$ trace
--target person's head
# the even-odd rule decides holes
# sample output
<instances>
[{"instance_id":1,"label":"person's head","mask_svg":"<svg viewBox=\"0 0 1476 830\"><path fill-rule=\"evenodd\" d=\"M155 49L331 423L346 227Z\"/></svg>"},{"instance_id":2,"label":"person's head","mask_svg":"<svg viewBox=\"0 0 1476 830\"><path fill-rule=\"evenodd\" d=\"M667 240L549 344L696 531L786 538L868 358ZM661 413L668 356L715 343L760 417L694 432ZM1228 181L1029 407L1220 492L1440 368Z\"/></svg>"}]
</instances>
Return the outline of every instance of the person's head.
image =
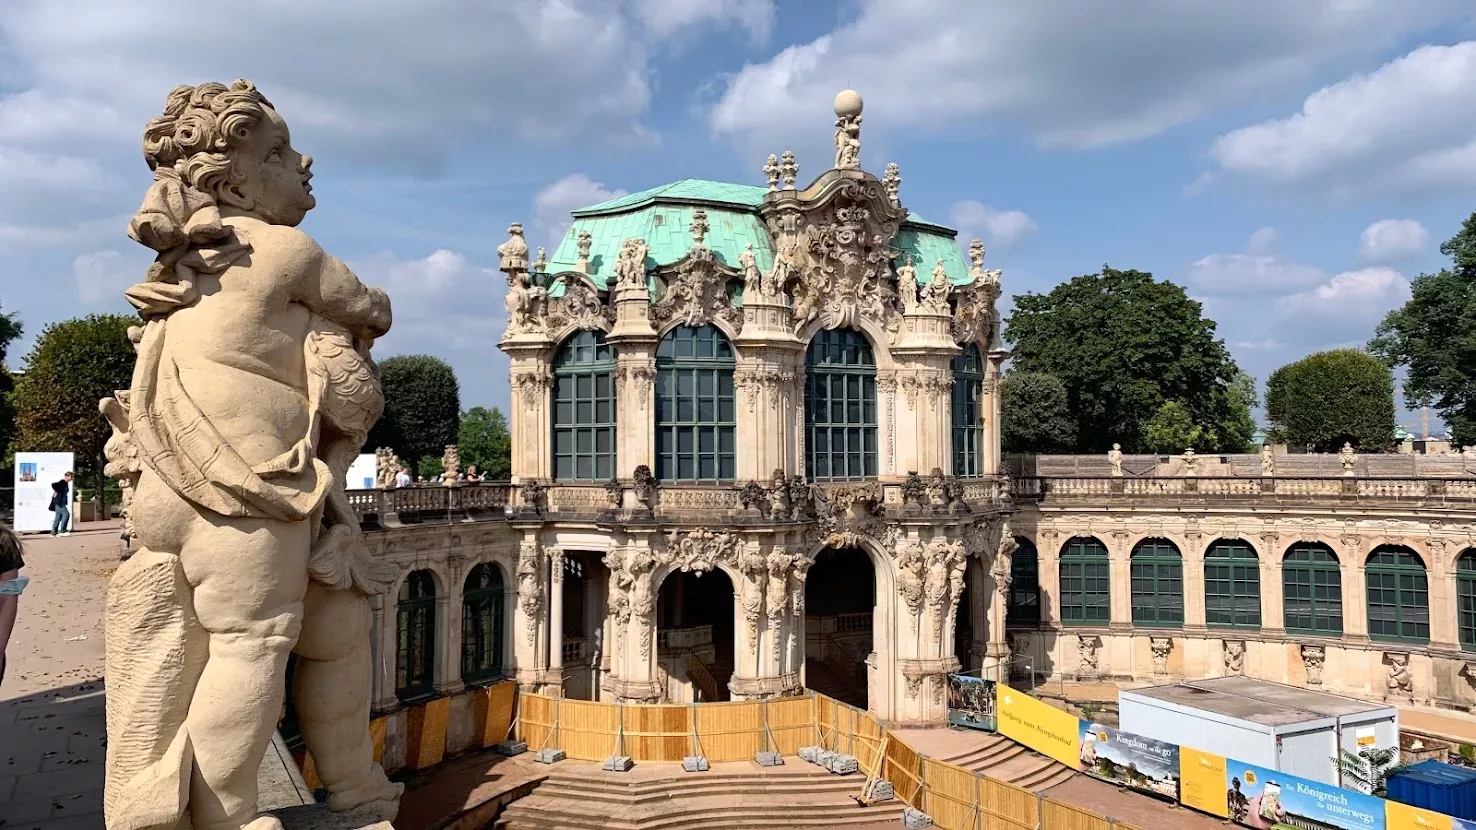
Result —
<instances>
[{"instance_id":1,"label":"person's head","mask_svg":"<svg viewBox=\"0 0 1476 830\"><path fill-rule=\"evenodd\" d=\"M70 471L64 473L63 478L66 481L70 482L74 480L74 473Z\"/></svg>"},{"instance_id":2,"label":"person's head","mask_svg":"<svg viewBox=\"0 0 1476 830\"><path fill-rule=\"evenodd\" d=\"M22 551L22 543L19 535L6 523L0 520L0 561L14 561L20 558Z\"/></svg>"},{"instance_id":3,"label":"person's head","mask_svg":"<svg viewBox=\"0 0 1476 830\"><path fill-rule=\"evenodd\" d=\"M296 226L316 204L309 186L311 159L291 148L288 127L269 101L249 81L238 80L229 86L214 82L176 87L168 96L163 114L148 123L143 138L144 157L151 170L175 177L192 192L184 196L243 211L272 224Z\"/></svg>"}]
</instances>

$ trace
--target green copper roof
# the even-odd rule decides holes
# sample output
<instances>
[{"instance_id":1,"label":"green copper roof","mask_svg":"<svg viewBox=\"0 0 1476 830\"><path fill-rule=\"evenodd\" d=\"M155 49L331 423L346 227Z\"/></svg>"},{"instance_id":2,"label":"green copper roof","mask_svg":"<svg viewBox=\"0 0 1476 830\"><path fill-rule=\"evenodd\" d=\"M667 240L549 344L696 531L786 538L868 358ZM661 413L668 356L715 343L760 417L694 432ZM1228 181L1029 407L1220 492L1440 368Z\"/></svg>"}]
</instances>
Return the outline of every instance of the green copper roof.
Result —
<instances>
[{"instance_id":1,"label":"green copper roof","mask_svg":"<svg viewBox=\"0 0 1476 830\"><path fill-rule=\"evenodd\" d=\"M617 198L571 212L576 217L627 211L660 201L667 202L702 202L728 205L748 209L756 209L761 205L767 191L765 187L727 183L697 179L686 179Z\"/></svg>"},{"instance_id":2,"label":"green copper roof","mask_svg":"<svg viewBox=\"0 0 1476 830\"><path fill-rule=\"evenodd\" d=\"M573 271L578 260L578 236L582 230L591 233L590 275L597 284L607 284L614 279L614 266L624 239L644 237L648 246L647 269L668 265L685 257L693 245L689 226L696 207L705 209L710 227L704 242L726 266L736 269L745 246L752 244L758 269L768 272L773 266L774 252L765 224L757 212L768 192L766 187L693 179L685 179L572 211L574 222L549 258L548 274ZM910 213L900 228L895 244L901 252L895 261L900 264L903 255L911 255L920 280L929 279L936 261L942 258L951 282L962 285L969 282L967 262L955 243L956 231Z\"/></svg>"}]
</instances>

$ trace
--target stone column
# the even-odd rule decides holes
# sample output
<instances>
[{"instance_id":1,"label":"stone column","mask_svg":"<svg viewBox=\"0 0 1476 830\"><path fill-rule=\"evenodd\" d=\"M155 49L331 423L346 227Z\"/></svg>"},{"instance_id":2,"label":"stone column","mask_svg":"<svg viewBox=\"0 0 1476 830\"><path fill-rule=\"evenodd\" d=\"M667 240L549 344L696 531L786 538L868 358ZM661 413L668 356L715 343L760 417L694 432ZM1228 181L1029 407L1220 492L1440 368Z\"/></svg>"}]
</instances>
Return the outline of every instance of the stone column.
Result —
<instances>
[{"instance_id":1,"label":"stone column","mask_svg":"<svg viewBox=\"0 0 1476 830\"><path fill-rule=\"evenodd\" d=\"M991 599L995 594L994 587L981 558L974 558L967 572L970 588L970 603L967 611L970 617L971 637L970 656L973 663L966 669L973 670L982 668L984 658L990 654L989 648L994 635L992 615L990 611ZM1004 634L1002 628L998 633L998 637L1003 638Z\"/></svg>"},{"instance_id":2,"label":"stone column","mask_svg":"<svg viewBox=\"0 0 1476 830\"><path fill-rule=\"evenodd\" d=\"M954 343L950 330L950 315L945 307L941 312L930 311L920 304L904 314L901 338L890 350L896 365L901 405L894 408L898 415L896 425L896 455L893 475L901 476L913 471L925 476L934 468L952 472L951 439L952 435L951 396L953 384L951 359L962 350Z\"/></svg>"},{"instance_id":3,"label":"stone column","mask_svg":"<svg viewBox=\"0 0 1476 830\"><path fill-rule=\"evenodd\" d=\"M649 296L646 286L615 287L616 324L605 339L616 351L617 441L616 473L618 477L629 478L637 466L646 465L654 471L655 351L658 339L649 321Z\"/></svg>"},{"instance_id":4,"label":"stone column","mask_svg":"<svg viewBox=\"0 0 1476 830\"><path fill-rule=\"evenodd\" d=\"M448 561L446 573L448 582L444 596L436 596L437 627L437 653L434 688L438 694L453 695L463 690L465 685L461 677L461 646L462 590L464 575L464 559Z\"/></svg>"},{"instance_id":5,"label":"stone column","mask_svg":"<svg viewBox=\"0 0 1476 830\"><path fill-rule=\"evenodd\" d=\"M548 639L549 644L548 661L550 677L558 676L561 682L563 661L562 649L563 643L563 583L565 566L564 551L560 548L546 548L546 553L549 563L550 584L549 598Z\"/></svg>"},{"instance_id":6,"label":"stone column","mask_svg":"<svg viewBox=\"0 0 1476 830\"><path fill-rule=\"evenodd\" d=\"M776 468L793 474L799 470L794 457L797 444L796 430L802 429L803 409L803 355L805 346L791 333L791 310L781 297L765 297L754 289L744 294L743 327L735 341L739 362L734 375L737 409L737 459L736 472L738 481L767 481Z\"/></svg>"},{"instance_id":7,"label":"stone column","mask_svg":"<svg viewBox=\"0 0 1476 830\"><path fill-rule=\"evenodd\" d=\"M626 597L629 616L624 624L613 620L611 638L612 653L610 690L614 700L622 702L657 702L665 696L665 689L657 682L655 668L658 657L656 643L656 589L653 578L656 565L649 539L654 530L632 528L629 543L622 551L623 570L628 578L630 587Z\"/></svg>"},{"instance_id":8,"label":"stone column","mask_svg":"<svg viewBox=\"0 0 1476 830\"><path fill-rule=\"evenodd\" d=\"M524 537L520 545L514 576L516 587L513 620L513 653L517 668L515 676L525 686L541 688L546 681L548 639L545 626L548 589L547 561L537 541L537 528L524 528Z\"/></svg>"},{"instance_id":9,"label":"stone column","mask_svg":"<svg viewBox=\"0 0 1476 830\"><path fill-rule=\"evenodd\" d=\"M1116 530L1111 533L1112 540L1109 550L1110 614L1110 627L1119 630L1132 630L1130 549L1128 543L1128 533L1124 530Z\"/></svg>"},{"instance_id":10,"label":"stone column","mask_svg":"<svg viewBox=\"0 0 1476 830\"><path fill-rule=\"evenodd\" d=\"M1368 639L1365 563L1362 553L1361 538L1350 534L1342 538L1338 555L1342 581L1344 638L1366 643Z\"/></svg>"},{"instance_id":11,"label":"stone column","mask_svg":"<svg viewBox=\"0 0 1476 830\"><path fill-rule=\"evenodd\" d=\"M1043 534L1038 534L1037 545L1038 569L1038 579L1040 591L1040 624L1043 629L1060 628L1059 610L1060 592L1060 548L1063 540L1060 534L1051 531Z\"/></svg>"},{"instance_id":12,"label":"stone column","mask_svg":"<svg viewBox=\"0 0 1476 830\"><path fill-rule=\"evenodd\" d=\"M1261 585L1260 593L1262 605L1261 611L1262 633L1272 637L1284 636L1284 598L1283 563L1279 543L1279 537L1275 534L1263 534L1259 566Z\"/></svg>"},{"instance_id":13,"label":"stone column","mask_svg":"<svg viewBox=\"0 0 1476 830\"><path fill-rule=\"evenodd\" d=\"M985 450L982 471L985 476L993 476L1001 473L1002 455L1002 432L1001 427L1002 421L1001 394L1002 364L1009 356L1009 352L1002 349L993 349L987 355L988 366L983 386L983 397L981 408L985 418Z\"/></svg>"},{"instance_id":14,"label":"stone column","mask_svg":"<svg viewBox=\"0 0 1476 830\"><path fill-rule=\"evenodd\" d=\"M516 342L504 341L503 348L509 355L511 362L510 428L519 438L513 445L511 459L513 480L547 480L552 478L552 453L550 425L552 421L551 392L553 377L550 367L553 351L551 343L545 338L519 334Z\"/></svg>"},{"instance_id":15,"label":"stone column","mask_svg":"<svg viewBox=\"0 0 1476 830\"><path fill-rule=\"evenodd\" d=\"M395 669L397 657L397 646L395 616L395 601L391 595L381 594L370 597L372 616L371 641L373 648L372 693L372 710L376 712L392 711L399 706L395 685Z\"/></svg>"},{"instance_id":16,"label":"stone column","mask_svg":"<svg viewBox=\"0 0 1476 830\"><path fill-rule=\"evenodd\" d=\"M1428 596L1431 619L1431 647L1455 651L1459 650L1457 612L1455 590L1455 576L1449 554L1449 547L1444 540L1430 539L1426 546L1428 555L1424 557L1427 566Z\"/></svg>"},{"instance_id":17,"label":"stone column","mask_svg":"<svg viewBox=\"0 0 1476 830\"><path fill-rule=\"evenodd\" d=\"M1207 631L1206 618L1204 557L1205 545L1203 538L1197 531L1185 535L1182 548L1184 604L1185 613L1184 632L1202 634Z\"/></svg>"}]
</instances>

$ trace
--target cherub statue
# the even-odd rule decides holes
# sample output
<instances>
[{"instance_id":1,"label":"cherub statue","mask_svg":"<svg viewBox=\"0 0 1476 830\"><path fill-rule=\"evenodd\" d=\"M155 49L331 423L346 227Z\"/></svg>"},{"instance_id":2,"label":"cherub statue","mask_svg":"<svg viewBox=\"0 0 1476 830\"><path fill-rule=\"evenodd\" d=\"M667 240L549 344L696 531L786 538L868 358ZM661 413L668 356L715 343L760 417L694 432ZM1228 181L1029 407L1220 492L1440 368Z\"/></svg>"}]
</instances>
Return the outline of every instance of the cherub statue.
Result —
<instances>
[{"instance_id":1,"label":"cherub statue","mask_svg":"<svg viewBox=\"0 0 1476 830\"><path fill-rule=\"evenodd\" d=\"M300 655L293 688L304 739L335 811L370 808L388 821L397 813L401 785L391 783L373 759L369 732L371 595L386 590L396 575L368 559L344 489L347 471L382 410L383 398L369 348L391 325L391 303L296 227L315 204L309 184L311 159L292 148L286 123L249 81L176 87L144 132L143 151L154 180L128 234L159 254L146 279L124 292L144 320L125 420L114 424L113 452L136 451L140 467L130 509L139 547L116 572L108 589L106 643L108 751L104 818L110 828L280 829L277 819L257 814L257 774L282 709L289 652Z\"/></svg>"}]
</instances>

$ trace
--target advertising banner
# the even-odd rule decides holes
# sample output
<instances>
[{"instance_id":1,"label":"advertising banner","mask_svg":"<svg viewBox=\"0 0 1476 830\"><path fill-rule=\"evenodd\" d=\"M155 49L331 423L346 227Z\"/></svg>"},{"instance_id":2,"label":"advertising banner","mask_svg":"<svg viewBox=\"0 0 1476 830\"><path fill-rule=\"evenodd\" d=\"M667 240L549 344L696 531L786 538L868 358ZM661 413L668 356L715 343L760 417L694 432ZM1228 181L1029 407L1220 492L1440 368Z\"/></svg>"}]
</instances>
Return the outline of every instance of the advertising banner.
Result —
<instances>
[{"instance_id":1,"label":"advertising banner","mask_svg":"<svg viewBox=\"0 0 1476 830\"><path fill-rule=\"evenodd\" d=\"M376 457L373 453L359 454L347 472L345 489L351 490L358 489L374 489L377 471L376 464Z\"/></svg>"},{"instance_id":2,"label":"advertising banner","mask_svg":"<svg viewBox=\"0 0 1476 830\"><path fill-rule=\"evenodd\" d=\"M1124 786L1176 801L1179 797L1180 747L1082 720L1079 738L1079 769L1085 773Z\"/></svg>"},{"instance_id":3,"label":"advertising banner","mask_svg":"<svg viewBox=\"0 0 1476 830\"><path fill-rule=\"evenodd\" d=\"M996 691L994 682L977 677L953 674L949 675L948 698L948 720L951 725L988 731L996 731Z\"/></svg>"},{"instance_id":4,"label":"advertising banner","mask_svg":"<svg viewBox=\"0 0 1476 830\"><path fill-rule=\"evenodd\" d=\"M1078 753L1079 719L1000 683L996 692L998 729L1000 733L1074 769L1079 763Z\"/></svg>"},{"instance_id":5,"label":"advertising banner","mask_svg":"<svg viewBox=\"0 0 1476 830\"><path fill-rule=\"evenodd\" d=\"M1287 824L1303 827L1312 826L1339 828L1343 830L1385 830L1385 802L1379 798L1232 760L1227 765L1228 782L1227 799L1235 821L1254 830L1267 830Z\"/></svg>"},{"instance_id":6,"label":"advertising banner","mask_svg":"<svg viewBox=\"0 0 1476 830\"><path fill-rule=\"evenodd\" d=\"M15 457L15 511L13 528L19 532L50 531L54 516L49 507L52 496L51 484L60 480L66 472L73 471L74 454L66 452L16 452ZM69 507L75 500L75 481L67 496Z\"/></svg>"},{"instance_id":7,"label":"advertising banner","mask_svg":"<svg viewBox=\"0 0 1476 830\"><path fill-rule=\"evenodd\" d=\"M1476 830L1476 823L1392 801L1385 801L1387 830Z\"/></svg>"},{"instance_id":8,"label":"advertising banner","mask_svg":"<svg viewBox=\"0 0 1476 830\"><path fill-rule=\"evenodd\" d=\"M1180 804L1224 819L1230 816L1229 802L1235 800L1233 790L1227 800L1227 759L1222 756L1185 747L1180 747Z\"/></svg>"}]
</instances>

